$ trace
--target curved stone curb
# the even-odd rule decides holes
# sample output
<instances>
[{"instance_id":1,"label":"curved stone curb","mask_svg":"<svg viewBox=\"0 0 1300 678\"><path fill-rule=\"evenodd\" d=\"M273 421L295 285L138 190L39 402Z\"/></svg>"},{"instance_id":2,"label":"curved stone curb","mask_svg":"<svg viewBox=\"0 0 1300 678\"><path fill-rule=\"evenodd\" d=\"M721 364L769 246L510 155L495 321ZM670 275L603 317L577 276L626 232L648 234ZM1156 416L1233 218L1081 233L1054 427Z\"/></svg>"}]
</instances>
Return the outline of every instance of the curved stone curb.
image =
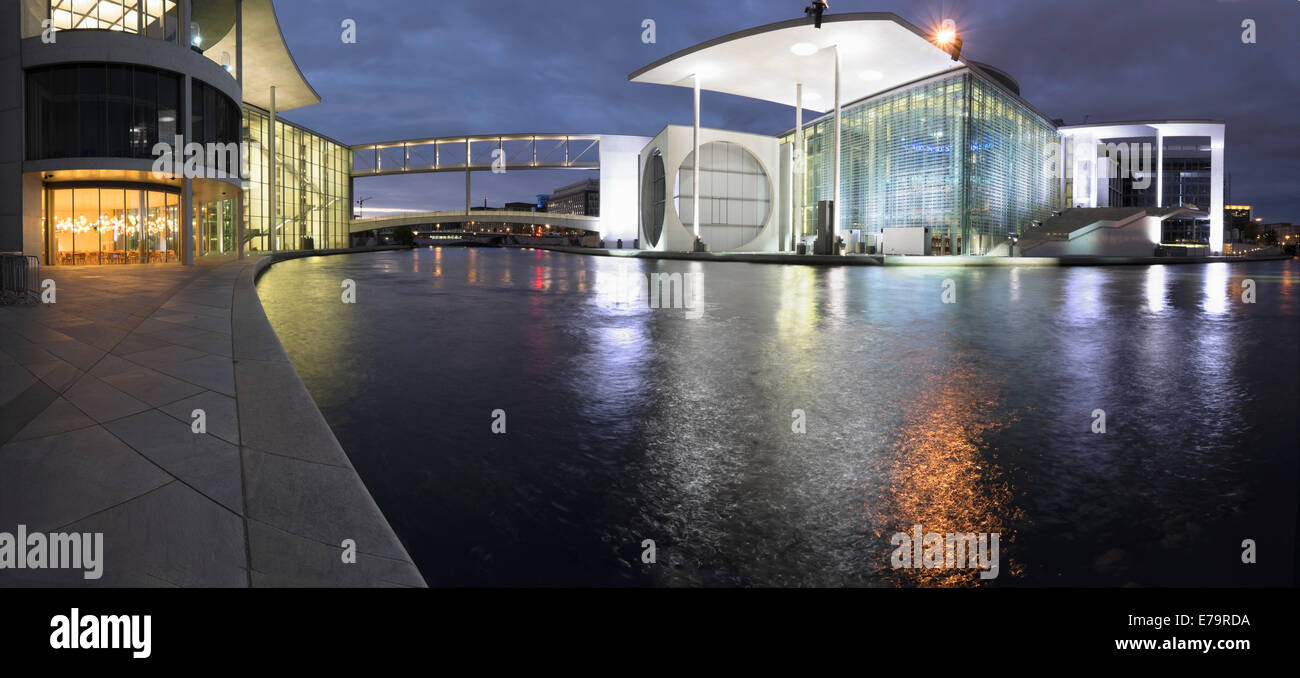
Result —
<instances>
[{"instance_id":1,"label":"curved stone curb","mask_svg":"<svg viewBox=\"0 0 1300 678\"><path fill-rule=\"evenodd\" d=\"M861 255L800 255L785 253L716 253L664 252L641 250L615 250L538 245L505 245L512 249L532 249L593 256L639 259L732 262L818 266L971 267L1074 266L1159 265L1222 263L1246 263L1292 259L1289 255L1261 257L1119 257L1070 256L1060 257L1018 257L952 256L944 257Z\"/></svg>"},{"instance_id":2,"label":"curved stone curb","mask_svg":"<svg viewBox=\"0 0 1300 678\"><path fill-rule=\"evenodd\" d=\"M233 352L245 494L251 578L253 586L425 586L425 582L365 486L298 375L267 319L256 290L255 279L275 262L291 257L267 256L244 267L235 283L232 313ZM355 564L343 563L341 543L353 539L358 556ZM305 256L345 252L306 253Z\"/></svg>"}]
</instances>

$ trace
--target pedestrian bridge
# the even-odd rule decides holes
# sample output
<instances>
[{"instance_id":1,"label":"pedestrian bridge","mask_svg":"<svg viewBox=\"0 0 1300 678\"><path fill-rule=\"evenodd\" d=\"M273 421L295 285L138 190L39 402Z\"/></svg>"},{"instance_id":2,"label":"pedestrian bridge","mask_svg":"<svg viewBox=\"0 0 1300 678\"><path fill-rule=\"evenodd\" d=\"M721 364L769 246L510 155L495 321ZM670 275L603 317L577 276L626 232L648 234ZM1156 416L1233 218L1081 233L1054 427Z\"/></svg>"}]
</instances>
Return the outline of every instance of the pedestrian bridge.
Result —
<instances>
[{"instance_id":1,"label":"pedestrian bridge","mask_svg":"<svg viewBox=\"0 0 1300 678\"><path fill-rule=\"evenodd\" d=\"M350 233L357 233L406 226L416 230L441 224L498 224L502 223L547 226L557 229L575 229L598 233L600 228L600 217L591 216L496 210L446 211L396 215L352 220L350 224ZM463 230L474 231L472 227Z\"/></svg>"},{"instance_id":2,"label":"pedestrian bridge","mask_svg":"<svg viewBox=\"0 0 1300 678\"><path fill-rule=\"evenodd\" d=\"M463 211L414 214L351 221L350 231L354 233L402 225L417 226L441 223L460 223L490 220L495 223L540 224L560 228L575 228L597 233L609 240L622 239L629 242L637 237L639 214L638 205L639 153L651 139L647 137L599 134L511 134L425 138L363 144L351 146L350 191L355 196L355 180L359 178L442 172L461 172L465 174L465 207ZM589 217L518 212L478 212L471 209L471 174L479 171L504 172L548 169L599 170L602 216Z\"/></svg>"},{"instance_id":3,"label":"pedestrian bridge","mask_svg":"<svg viewBox=\"0 0 1300 678\"><path fill-rule=\"evenodd\" d=\"M381 176L414 173L484 171L506 172L518 169L580 169L593 170L601 168L601 135L512 134L506 135L464 136L418 139L356 145L350 147L353 157L351 177Z\"/></svg>"}]
</instances>

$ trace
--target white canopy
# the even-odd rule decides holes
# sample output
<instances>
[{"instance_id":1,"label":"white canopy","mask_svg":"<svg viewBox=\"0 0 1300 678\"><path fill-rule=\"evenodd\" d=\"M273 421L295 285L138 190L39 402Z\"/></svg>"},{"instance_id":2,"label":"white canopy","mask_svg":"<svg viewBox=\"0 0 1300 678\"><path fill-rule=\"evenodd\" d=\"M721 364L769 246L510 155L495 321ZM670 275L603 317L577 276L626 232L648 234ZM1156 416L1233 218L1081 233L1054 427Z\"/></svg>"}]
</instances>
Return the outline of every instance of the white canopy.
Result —
<instances>
[{"instance_id":1,"label":"white canopy","mask_svg":"<svg viewBox=\"0 0 1300 678\"><path fill-rule=\"evenodd\" d=\"M838 47L841 64L841 102L852 102L913 81L936 75L965 65L931 42L925 33L892 13L847 13L824 16L822 29L815 28L810 18L790 20L741 31L688 48L630 74L631 82L694 87L692 76L699 76L701 89L794 106L797 83L804 86L804 108L824 113L834 108L834 73L830 47Z\"/></svg>"}]
</instances>

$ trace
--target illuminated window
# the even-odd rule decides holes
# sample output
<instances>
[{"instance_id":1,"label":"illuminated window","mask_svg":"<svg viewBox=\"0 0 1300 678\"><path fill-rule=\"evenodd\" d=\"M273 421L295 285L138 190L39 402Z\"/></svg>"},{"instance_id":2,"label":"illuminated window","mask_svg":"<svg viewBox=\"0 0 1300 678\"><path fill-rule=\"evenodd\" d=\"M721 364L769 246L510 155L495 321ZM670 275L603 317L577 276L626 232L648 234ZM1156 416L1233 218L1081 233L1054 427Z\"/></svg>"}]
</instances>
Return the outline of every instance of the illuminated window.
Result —
<instances>
[{"instance_id":1,"label":"illuminated window","mask_svg":"<svg viewBox=\"0 0 1300 678\"><path fill-rule=\"evenodd\" d=\"M53 230L48 236L49 262L60 265L99 265L178 262L179 195L169 190L155 190L151 187L114 185L66 188L56 187L46 189L47 213L52 214Z\"/></svg>"},{"instance_id":2,"label":"illuminated window","mask_svg":"<svg viewBox=\"0 0 1300 678\"><path fill-rule=\"evenodd\" d=\"M177 36L178 4L176 0L49 0L49 17L55 30L107 30L146 35L153 38L175 41Z\"/></svg>"}]
</instances>

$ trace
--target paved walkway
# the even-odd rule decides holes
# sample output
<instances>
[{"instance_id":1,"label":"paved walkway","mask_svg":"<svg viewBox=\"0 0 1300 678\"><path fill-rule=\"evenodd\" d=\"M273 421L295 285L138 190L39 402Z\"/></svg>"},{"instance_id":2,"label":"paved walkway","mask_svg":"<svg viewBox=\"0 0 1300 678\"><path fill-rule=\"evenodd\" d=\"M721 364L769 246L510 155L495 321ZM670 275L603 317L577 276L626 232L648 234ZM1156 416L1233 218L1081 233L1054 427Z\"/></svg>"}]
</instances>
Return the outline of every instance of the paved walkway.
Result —
<instances>
[{"instance_id":1,"label":"paved walkway","mask_svg":"<svg viewBox=\"0 0 1300 678\"><path fill-rule=\"evenodd\" d=\"M0 586L424 586L424 582L310 398L265 318L253 284L260 259L179 266L115 266L42 269L42 276L57 283L57 304L0 308L0 532L99 532L104 533L104 578L87 582L79 570L0 569ZM207 433L195 434L191 427L193 411L204 410ZM344 563L342 543L356 541L356 563Z\"/></svg>"}]
</instances>

